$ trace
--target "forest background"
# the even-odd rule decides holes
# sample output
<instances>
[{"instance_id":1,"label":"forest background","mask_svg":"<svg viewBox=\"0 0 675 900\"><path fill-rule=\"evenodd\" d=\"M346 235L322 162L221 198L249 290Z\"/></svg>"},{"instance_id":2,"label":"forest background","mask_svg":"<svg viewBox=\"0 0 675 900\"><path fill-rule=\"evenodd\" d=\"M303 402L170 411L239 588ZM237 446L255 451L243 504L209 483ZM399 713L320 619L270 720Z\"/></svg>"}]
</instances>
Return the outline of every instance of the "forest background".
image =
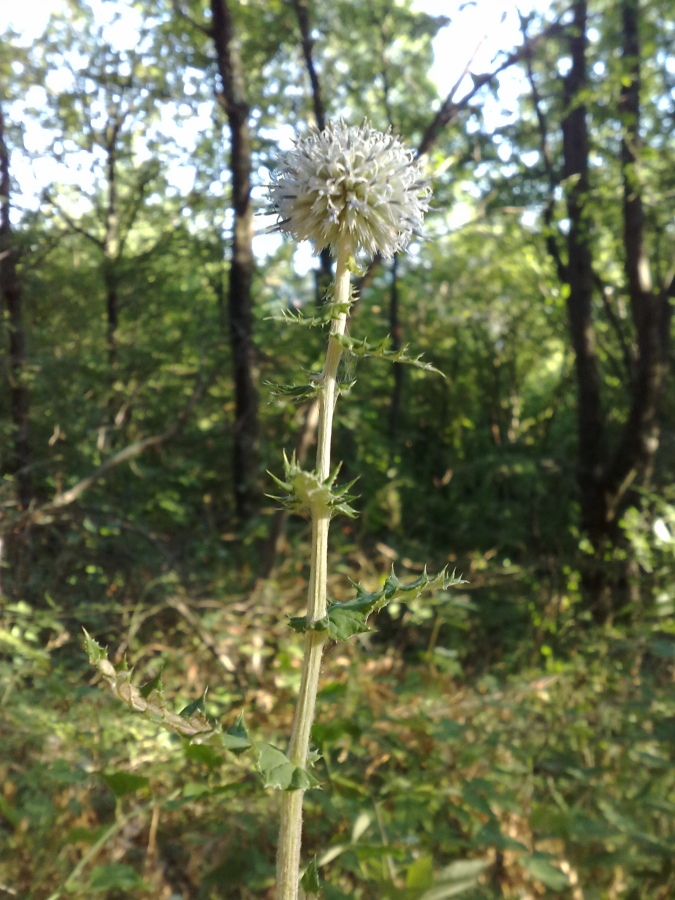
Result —
<instances>
[{"instance_id":1,"label":"forest background","mask_svg":"<svg viewBox=\"0 0 675 900\"><path fill-rule=\"evenodd\" d=\"M272 896L277 799L241 761L184 743L125 710L97 684L82 647L82 626L132 666L139 684L163 670L165 693L179 707L204 695L206 713L231 725L243 708L253 732L284 747L299 675L299 640L285 624L303 605L307 571L307 523L274 510L267 470L281 474L281 447L311 462L317 409L300 386L320 364L323 336L278 319L317 310L333 263L266 233L265 192L279 147L332 118L392 129L426 159L435 194L424 235L404 258L370 264L359 280L352 335L423 354L446 378L378 360L348 360L334 446L348 480L358 477L360 519L340 522L331 539L331 597L346 598L350 580L379 587L393 565L406 578L447 565L468 580L463 588L380 614L373 633L328 652L314 735L323 790L307 794L305 853L317 856L326 898L672 897L675 892L674 792L675 520L671 312L675 258L675 7L672 0L559 0L501 18L495 2L449 3L433 16L410 2L167 0L88 3L71 0L55 6L43 35L29 42L7 27L0 46L0 292L2 296L0 719L0 897L215 898ZM439 40L453 31L458 74L445 94L438 91ZM469 12L491 30L481 48L462 30Z\"/></svg>"}]
</instances>

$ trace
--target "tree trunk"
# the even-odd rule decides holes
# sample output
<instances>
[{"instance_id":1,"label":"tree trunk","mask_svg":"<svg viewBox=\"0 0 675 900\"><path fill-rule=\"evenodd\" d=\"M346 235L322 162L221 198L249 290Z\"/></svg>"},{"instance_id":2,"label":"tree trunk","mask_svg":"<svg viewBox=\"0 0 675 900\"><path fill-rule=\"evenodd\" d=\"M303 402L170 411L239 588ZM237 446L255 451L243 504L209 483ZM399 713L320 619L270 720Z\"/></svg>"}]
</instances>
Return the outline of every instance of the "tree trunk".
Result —
<instances>
[{"instance_id":1,"label":"tree trunk","mask_svg":"<svg viewBox=\"0 0 675 900\"><path fill-rule=\"evenodd\" d=\"M252 336L253 324L251 289L254 266L252 247L253 228L250 198L251 152L251 136L248 123L249 107L246 98L242 64L235 40L231 13L226 0L211 0L213 34L222 90L216 95L228 118L231 140L231 182L234 219L228 302L231 347L233 358L235 397L235 416L233 440L233 471L236 511L241 520L249 519L258 509L258 488L257 483L258 405L255 381L255 358Z\"/></svg>"},{"instance_id":2,"label":"tree trunk","mask_svg":"<svg viewBox=\"0 0 675 900\"><path fill-rule=\"evenodd\" d=\"M34 496L32 469L32 457L29 432L29 393L25 378L26 360L21 291L16 269L16 251L13 240L10 218L10 201L11 187L9 169L9 154L4 135L4 114L0 107L0 291L6 305L9 340L9 357L10 403L13 438L9 469L16 479L19 508L27 510Z\"/></svg>"},{"instance_id":3,"label":"tree trunk","mask_svg":"<svg viewBox=\"0 0 675 900\"><path fill-rule=\"evenodd\" d=\"M589 146L583 93L587 90L586 53L586 0L578 0L573 5L574 20L569 39L572 67L564 82L566 114L562 124L565 180L569 221L567 279L569 288L568 319L575 357L578 397L578 474L582 529L591 542L593 553L582 572L582 588L587 606L597 621L605 621L623 605L632 592L628 590L630 559L623 572L611 572L604 558L623 539L617 522L631 501L631 487L647 484L659 442L659 412L666 371L669 315L668 285L659 292L653 290L645 248L643 208L637 171L639 164L640 81L639 10L638 0L622 0L622 44L624 65L620 103L623 130L622 153L623 179L623 238L626 285L636 336L636 356L628 396L629 410L626 425L613 452L608 449L595 342L592 306L594 279L590 238L588 162Z\"/></svg>"},{"instance_id":4,"label":"tree trunk","mask_svg":"<svg viewBox=\"0 0 675 900\"><path fill-rule=\"evenodd\" d=\"M659 413L666 372L669 328L662 332L663 325L668 323L669 306L666 288L658 293L653 288L648 257L645 248L645 226L639 178L640 120L640 74L639 7L637 0L622 0L623 28L623 58L624 66L620 104L623 128L622 149L623 178L624 264L630 306L636 334L637 354L630 409L625 429L608 473L608 481L615 496L611 500L619 513L622 495L633 482L643 485L648 483L660 437Z\"/></svg>"},{"instance_id":5,"label":"tree trunk","mask_svg":"<svg viewBox=\"0 0 675 900\"><path fill-rule=\"evenodd\" d=\"M111 376L114 382L118 362L117 341L117 333L119 322L119 306L117 278L114 269L115 261L104 257L103 270L105 287L106 309L106 340Z\"/></svg>"},{"instance_id":6,"label":"tree trunk","mask_svg":"<svg viewBox=\"0 0 675 900\"><path fill-rule=\"evenodd\" d=\"M587 38L586 29L587 3L583 0L578 0L574 5L574 17L569 44L572 66L564 81L564 95L566 114L562 122L564 163L564 177L568 185L566 200L569 219L567 279L569 288L567 304L569 326L574 353L577 388L577 413L578 447L577 475L580 494L581 526L593 545L594 555L598 560L602 557L607 537L608 519L607 501L603 483L603 472L607 456L605 429L592 309L593 281L592 256L589 236L591 223L586 205L589 187L588 176L588 162L589 148L585 106L581 99L587 86L586 55ZM605 604L604 589L604 573L600 564L586 566L582 576L582 586L588 603L592 609Z\"/></svg>"}]
</instances>

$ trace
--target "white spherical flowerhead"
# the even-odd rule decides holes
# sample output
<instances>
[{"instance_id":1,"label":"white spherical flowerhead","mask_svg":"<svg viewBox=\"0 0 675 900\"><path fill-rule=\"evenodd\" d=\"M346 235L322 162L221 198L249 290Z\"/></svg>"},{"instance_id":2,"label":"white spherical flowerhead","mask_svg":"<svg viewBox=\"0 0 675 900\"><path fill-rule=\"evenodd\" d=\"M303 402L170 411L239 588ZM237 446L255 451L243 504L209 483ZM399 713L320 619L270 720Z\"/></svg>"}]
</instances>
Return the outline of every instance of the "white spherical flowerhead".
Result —
<instances>
[{"instance_id":1,"label":"white spherical flowerhead","mask_svg":"<svg viewBox=\"0 0 675 900\"><path fill-rule=\"evenodd\" d=\"M296 141L294 148L281 156L269 192L271 207L280 219L273 230L285 232L298 241L311 240L316 254L329 245L336 251L340 246L352 254L362 249L372 256L378 253L387 258L406 247L412 235L420 233L431 193L420 162L393 134L378 132L365 123L358 127L349 127L341 121Z\"/></svg>"}]
</instances>

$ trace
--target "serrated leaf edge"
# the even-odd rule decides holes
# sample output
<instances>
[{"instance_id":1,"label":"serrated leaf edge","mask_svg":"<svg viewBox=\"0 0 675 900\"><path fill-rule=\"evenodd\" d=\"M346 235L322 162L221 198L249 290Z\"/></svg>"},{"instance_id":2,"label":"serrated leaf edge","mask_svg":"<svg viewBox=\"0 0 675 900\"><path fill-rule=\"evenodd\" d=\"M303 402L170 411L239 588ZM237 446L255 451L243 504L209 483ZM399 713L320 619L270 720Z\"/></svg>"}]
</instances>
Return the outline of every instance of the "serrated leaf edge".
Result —
<instances>
[{"instance_id":1,"label":"serrated leaf edge","mask_svg":"<svg viewBox=\"0 0 675 900\"><path fill-rule=\"evenodd\" d=\"M224 732L222 726L210 721L201 709L196 708L186 716L174 713L168 709L162 691L151 687L144 698L141 688L135 686L131 681L132 671L127 668L126 664L116 667L109 661L106 650L83 628L86 648L90 663L94 666L116 696L134 712L149 715L153 720L167 729L184 737L194 744L218 744L227 751L237 754L249 750L254 751L258 770L266 787L276 787L287 790L312 788L320 785L317 779L310 771L294 765L282 751L267 742L250 740L243 724L243 715L238 717L228 731ZM268 748L272 748L276 759L283 759L292 767L286 785L282 785L278 776L274 777L271 773L281 768L282 762L269 771L260 765L261 755ZM155 676L148 684L159 680L159 676ZM189 704L185 709L189 711L193 704ZM240 746L232 746L233 742L239 742ZM204 695L195 703L203 702Z\"/></svg>"}]
</instances>

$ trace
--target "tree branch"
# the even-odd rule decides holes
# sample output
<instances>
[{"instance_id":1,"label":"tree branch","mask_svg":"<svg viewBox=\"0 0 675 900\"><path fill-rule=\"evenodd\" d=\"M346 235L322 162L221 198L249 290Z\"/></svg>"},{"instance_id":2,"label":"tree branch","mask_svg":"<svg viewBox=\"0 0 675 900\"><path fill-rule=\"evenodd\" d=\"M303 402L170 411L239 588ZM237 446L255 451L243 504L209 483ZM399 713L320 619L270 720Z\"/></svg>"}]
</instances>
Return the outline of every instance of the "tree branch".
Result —
<instances>
[{"instance_id":1,"label":"tree branch","mask_svg":"<svg viewBox=\"0 0 675 900\"><path fill-rule=\"evenodd\" d=\"M291 0L297 19L301 36L301 45L303 56L310 81L311 87L313 107L317 127L319 131L323 131L326 125L325 111L320 84L313 58L313 50L314 42L311 37L308 9L308 0Z\"/></svg>"},{"instance_id":2,"label":"tree branch","mask_svg":"<svg viewBox=\"0 0 675 900\"><path fill-rule=\"evenodd\" d=\"M550 25L539 34L529 40L506 56L503 62L491 72L473 76L474 86L459 100L455 102L454 97L455 85L448 95L427 129L417 150L417 156L428 154L441 132L458 114L483 87L499 74L519 62L541 42L562 32L563 28L560 23L556 21Z\"/></svg>"},{"instance_id":3,"label":"tree branch","mask_svg":"<svg viewBox=\"0 0 675 900\"><path fill-rule=\"evenodd\" d=\"M182 9L178 0L172 0L172 6L175 13L181 18L188 22L192 26L208 37L213 39L213 29L198 22Z\"/></svg>"},{"instance_id":4,"label":"tree branch","mask_svg":"<svg viewBox=\"0 0 675 900\"><path fill-rule=\"evenodd\" d=\"M541 153L549 185L549 197L544 210L543 216L545 228L545 241L547 249L555 265L559 280L565 284L568 280L568 274L567 267L562 258L556 237L552 227L552 223L555 204L555 190L560 185L560 180L554 168L549 145L547 121L542 108L541 99L535 80L532 62L532 46L528 44L527 21L523 15L519 13L521 32L523 36L524 59L538 126Z\"/></svg>"},{"instance_id":5,"label":"tree branch","mask_svg":"<svg viewBox=\"0 0 675 900\"><path fill-rule=\"evenodd\" d=\"M480 45L474 51L461 76L452 87L441 107L429 124L416 151L416 158L429 154L444 128L448 126L469 103L482 87L499 74L519 62L544 40L562 33L565 28L557 21L550 25L539 34L529 39L509 54L499 66L489 73L473 77L474 85L463 97L456 101L454 98L464 77L468 72ZM382 259L378 254L370 262L363 276L354 283L353 292L354 304L358 303L362 293L371 282Z\"/></svg>"},{"instance_id":6,"label":"tree branch","mask_svg":"<svg viewBox=\"0 0 675 900\"><path fill-rule=\"evenodd\" d=\"M160 446L177 435L182 429L187 419L202 391L194 393L185 409L181 412L175 422L163 432L147 437L127 446L107 460L93 472L68 490L57 495L41 509L42 513L60 509L75 502L85 491L119 465L134 458L150 448Z\"/></svg>"},{"instance_id":7,"label":"tree branch","mask_svg":"<svg viewBox=\"0 0 675 900\"><path fill-rule=\"evenodd\" d=\"M78 225L66 211L53 198L47 189L43 193L43 197L56 211L71 230L81 235L93 243L101 250L105 250L105 241L97 237Z\"/></svg>"}]
</instances>

